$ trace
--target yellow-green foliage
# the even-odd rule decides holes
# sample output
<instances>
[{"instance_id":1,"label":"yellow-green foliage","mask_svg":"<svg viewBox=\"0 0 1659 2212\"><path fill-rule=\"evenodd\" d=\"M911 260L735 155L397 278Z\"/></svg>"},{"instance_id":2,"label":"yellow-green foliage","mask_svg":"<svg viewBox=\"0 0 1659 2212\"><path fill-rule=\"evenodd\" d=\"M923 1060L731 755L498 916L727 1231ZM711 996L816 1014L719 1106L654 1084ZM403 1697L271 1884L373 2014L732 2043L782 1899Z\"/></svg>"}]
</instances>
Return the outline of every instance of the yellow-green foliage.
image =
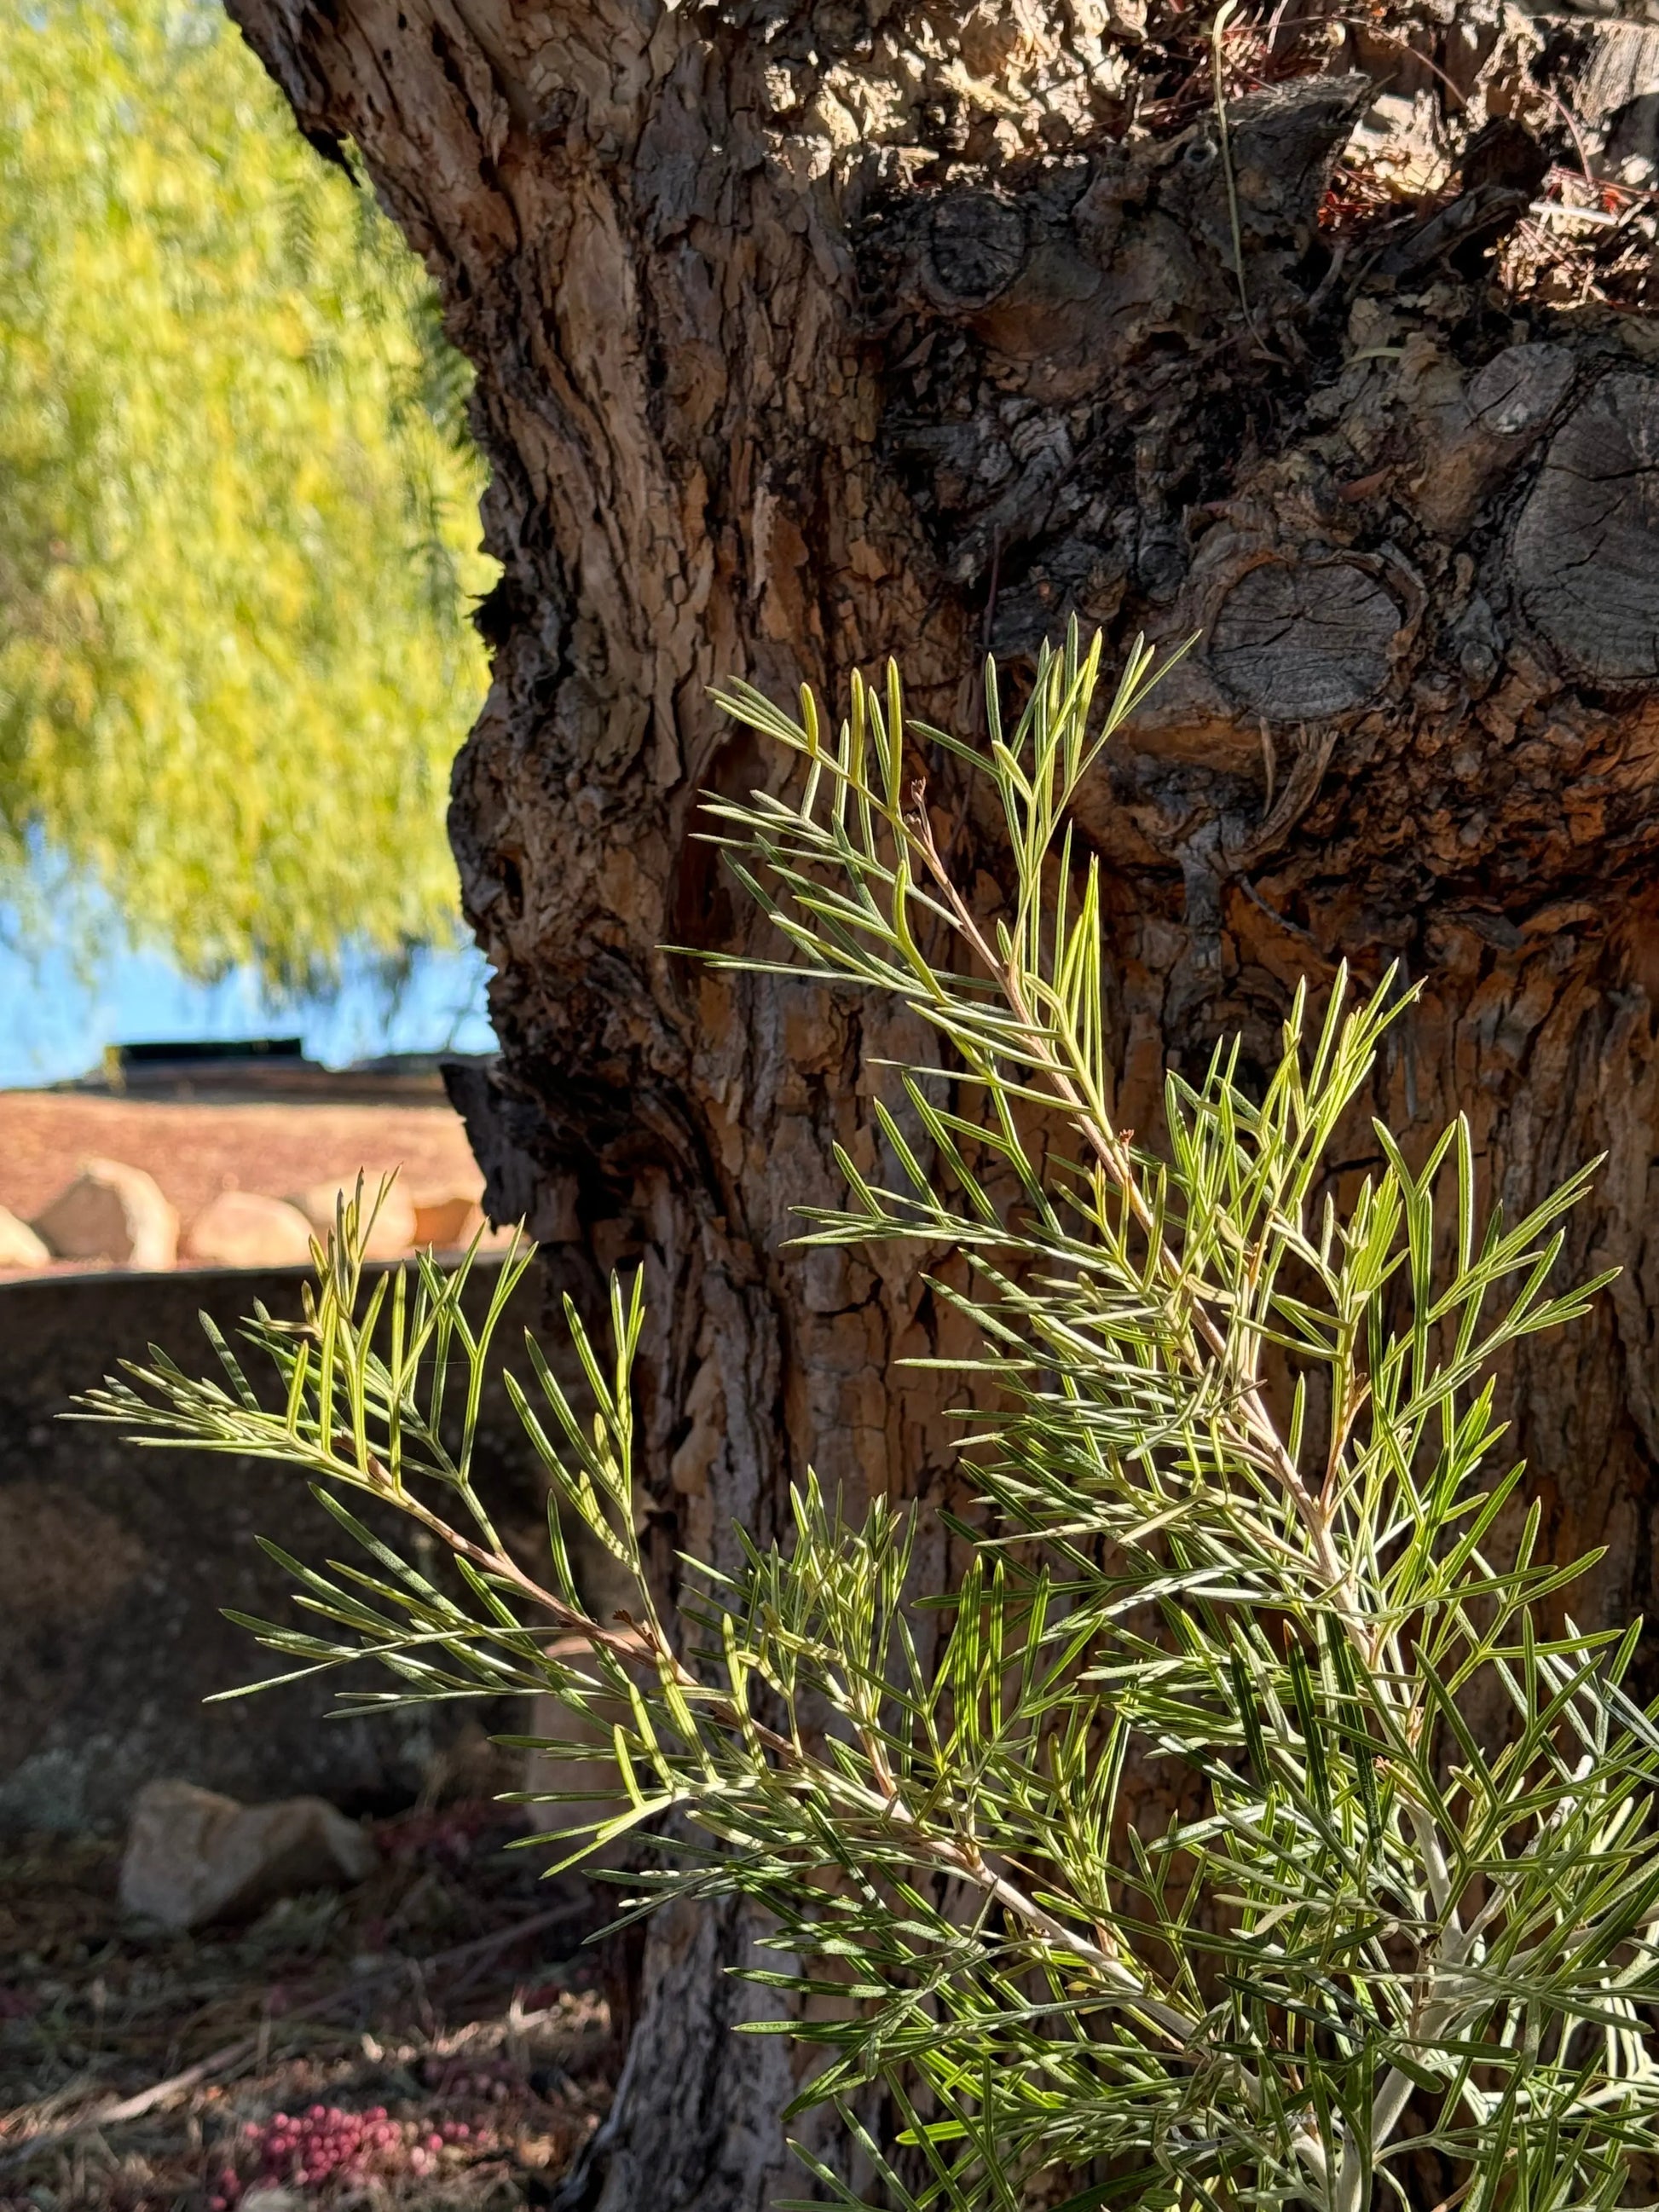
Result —
<instances>
[{"instance_id":1,"label":"yellow-green foliage","mask_svg":"<svg viewBox=\"0 0 1659 2212\"><path fill-rule=\"evenodd\" d=\"M443 346L426 276L367 195L313 152L222 9L198 0L15 0L0 16L0 895L25 907L43 854L99 890L131 935L204 975L245 958L287 981L327 972L348 942L383 956L453 931L456 888L442 830L448 765L483 696L484 663L465 611L492 572L476 548L481 469L460 428L461 370Z\"/></svg>"}]
</instances>

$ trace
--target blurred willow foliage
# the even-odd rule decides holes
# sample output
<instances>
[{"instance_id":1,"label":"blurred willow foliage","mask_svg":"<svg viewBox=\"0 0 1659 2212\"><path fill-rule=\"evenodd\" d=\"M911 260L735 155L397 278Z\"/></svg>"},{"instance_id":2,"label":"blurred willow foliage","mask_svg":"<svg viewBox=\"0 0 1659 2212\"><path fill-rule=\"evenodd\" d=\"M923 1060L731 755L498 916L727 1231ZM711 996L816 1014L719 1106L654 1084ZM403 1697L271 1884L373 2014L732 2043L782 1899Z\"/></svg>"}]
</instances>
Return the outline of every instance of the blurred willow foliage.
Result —
<instances>
[{"instance_id":1,"label":"blurred willow foliage","mask_svg":"<svg viewBox=\"0 0 1659 2212\"><path fill-rule=\"evenodd\" d=\"M25 934L91 951L113 923L199 976L249 960L278 985L324 980L349 948L388 962L455 930L456 884L442 828L448 765L481 699L486 670L465 610L494 571L475 544L483 468L465 433L465 368L443 341L428 278L372 198L313 151L222 9L201 0L37 0L0 10L0 897L21 913Z\"/></svg>"}]
</instances>

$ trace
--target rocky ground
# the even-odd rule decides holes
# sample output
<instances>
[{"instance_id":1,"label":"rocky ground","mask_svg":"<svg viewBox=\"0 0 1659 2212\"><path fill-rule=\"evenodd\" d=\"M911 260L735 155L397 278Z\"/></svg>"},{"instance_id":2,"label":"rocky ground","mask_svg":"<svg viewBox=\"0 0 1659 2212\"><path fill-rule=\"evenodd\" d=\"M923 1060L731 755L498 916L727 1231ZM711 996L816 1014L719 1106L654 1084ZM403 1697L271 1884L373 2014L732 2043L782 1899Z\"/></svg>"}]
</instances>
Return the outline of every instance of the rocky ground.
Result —
<instances>
[{"instance_id":1,"label":"rocky ground","mask_svg":"<svg viewBox=\"0 0 1659 2212\"><path fill-rule=\"evenodd\" d=\"M617 2063L605 1948L582 1942L606 1910L586 1885L541 1882L536 1853L503 1848L518 1832L493 1803L466 1802L379 1824L380 1869L354 1890L285 1898L250 1925L176 1936L123 1917L117 1899L118 1841L55 1836L11 1841L0 1859L0 2212L301 2212L312 2207L509 2208L546 2204L606 2109Z\"/></svg>"}]
</instances>

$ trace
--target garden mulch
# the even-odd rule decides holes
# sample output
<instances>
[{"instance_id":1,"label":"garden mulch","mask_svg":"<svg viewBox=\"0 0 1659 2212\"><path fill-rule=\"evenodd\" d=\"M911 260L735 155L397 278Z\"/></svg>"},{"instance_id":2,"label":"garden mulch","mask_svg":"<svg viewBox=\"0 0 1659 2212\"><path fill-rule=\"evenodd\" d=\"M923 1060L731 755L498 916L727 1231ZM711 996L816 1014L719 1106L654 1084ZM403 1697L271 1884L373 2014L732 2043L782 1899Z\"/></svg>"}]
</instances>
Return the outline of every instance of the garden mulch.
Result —
<instances>
[{"instance_id":1,"label":"garden mulch","mask_svg":"<svg viewBox=\"0 0 1659 2212\"><path fill-rule=\"evenodd\" d=\"M586 1882L538 1881L537 1853L503 1849L520 1832L495 1804L465 1802L379 1823L381 1867L357 1889L283 1899L250 1925L173 1934L125 1917L118 1902L118 1841L51 1835L0 1843L0 2212L341 2212L353 2205L385 2212L503 2212L545 2204L606 2111L618 2063L604 1948L583 1942L606 1910Z\"/></svg>"}]
</instances>

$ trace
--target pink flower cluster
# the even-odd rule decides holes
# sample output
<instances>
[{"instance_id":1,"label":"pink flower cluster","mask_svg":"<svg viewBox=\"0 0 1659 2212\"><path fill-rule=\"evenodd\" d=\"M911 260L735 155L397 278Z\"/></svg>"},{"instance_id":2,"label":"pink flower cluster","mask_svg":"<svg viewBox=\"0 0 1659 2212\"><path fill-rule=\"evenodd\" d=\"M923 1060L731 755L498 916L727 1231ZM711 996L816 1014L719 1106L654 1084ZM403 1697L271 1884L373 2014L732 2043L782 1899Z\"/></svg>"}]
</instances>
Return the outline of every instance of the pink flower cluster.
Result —
<instances>
[{"instance_id":1,"label":"pink flower cluster","mask_svg":"<svg viewBox=\"0 0 1659 2212\"><path fill-rule=\"evenodd\" d=\"M472 2132L466 2124L450 2120L428 2130L390 2118L384 2106L358 2113L316 2103L301 2116L278 2112L265 2124L250 2124L244 2131L247 2154L258 2179L316 2190L335 2179L359 2179L372 2169L385 2172L403 2168L418 2176L429 2172L446 2147L468 2142ZM247 2185L235 2169L228 2167L220 2173L216 2191L210 2200L210 2212L234 2212Z\"/></svg>"}]
</instances>

